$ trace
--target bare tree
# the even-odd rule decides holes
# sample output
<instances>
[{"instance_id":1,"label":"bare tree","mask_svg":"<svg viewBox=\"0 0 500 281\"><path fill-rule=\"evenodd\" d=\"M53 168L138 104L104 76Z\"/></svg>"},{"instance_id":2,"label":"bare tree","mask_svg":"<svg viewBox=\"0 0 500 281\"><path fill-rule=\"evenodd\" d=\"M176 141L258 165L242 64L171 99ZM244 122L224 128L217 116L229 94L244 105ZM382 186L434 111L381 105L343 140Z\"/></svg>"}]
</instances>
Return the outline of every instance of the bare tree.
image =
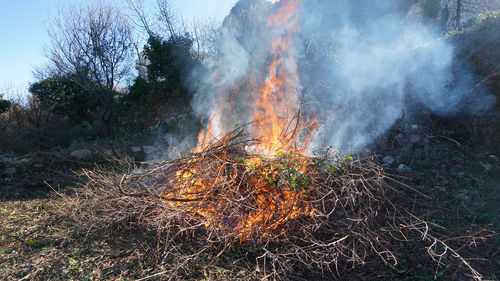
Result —
<instances>
[{"instance_id":1,"label":"bare tree","mask_svg":"<svg viewBox=\"0 0 500 281\"><path fill-rule=\"evenodd\" d=\"M172 37L176 37L183 34L186 30L184 22L177 14L173 8L169 0L157 0L154 8L154 12L146 11L144 0L127 0L127 5L132 14L130 18L134 25L140 29L140 31L145 31L148 36L160 36L165 38Z\"/></svg>"},{"instance_id":2,"label":"bare tree","mask_svg":"<svg viewBox=\"0 0 500 281\"><path fill-rule=\"evenodd\" d=\"M193 42L191 50L192 55L200 61L202 61L209 55L215 51L215 45L218 34L218 30L217 26L221 24L214 19L200 20L192 19L189 21L178 14L171 4L171 0L157 0L153 13L146 12L144 0L127 0L128 6L132 13L131 20L140 31L146 31L147 35L162 38L177 38L183 36L189 35ZM138 50L138 55L140 58L140 53Z\"/></svg>"},{"instance_id":3,"label":"bare tree","mask_svg":"<svg viewBox=\"0 0 500 281\"><path fill-rule=\"evenodd\" d=\"M215 54L216 50L218 37L220 36L218 27L221 24L215 19L208 19L204 21L193 20L190 29L190 33L193 40L193 44L191 52L195 58L202 62L206 59L205 58Z\"/></svg>"},{"instance_id":4,"label":"bare tree","mask_svg":"<svg viewBox=\"0 0 500 281\"><path fill-rule=\"evenodd\" d=\"M120 81L130 74L132 63L132 47L130 39L130 28L127 20L117 8L105 4L101 1L96 1L84 7L74 6L66 10L60 10L58 16L49 25L48 32L52 43L46 51L46 55L50 61L49 69L52 74L67 75L74 77L80 85L96 96L102 108L100 116L102 123L101 134L110 135L111 131L111 121L114 98Z\"/></svg>"},{"instance_id":5,"label":"bare tree","mask_svg":"<svg viewBox=\"0 0 500 281\"><path fill-rule=\"evenodd\" d=\"M160 27L167 31L162 33L167 33L171 37L177 37L181 35L186 32L185 24L183 19L177 15L177 13L172 6L169 0L157 0L157 10L158 14L157 16L160 22L163 23Z\"/></svg>"}]
</instances>

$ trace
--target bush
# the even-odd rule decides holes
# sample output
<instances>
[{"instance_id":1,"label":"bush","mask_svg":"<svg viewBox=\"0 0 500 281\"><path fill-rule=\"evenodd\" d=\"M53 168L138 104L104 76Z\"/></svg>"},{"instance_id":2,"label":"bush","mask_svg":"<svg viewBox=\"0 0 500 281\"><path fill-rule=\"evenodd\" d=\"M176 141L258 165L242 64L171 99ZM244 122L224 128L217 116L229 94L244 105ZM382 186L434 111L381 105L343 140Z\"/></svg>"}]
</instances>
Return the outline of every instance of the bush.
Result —
<instances>
[{"instance_id":1,"label":"bush","mask_svg":"<svg viewBox=\"0 0 500 281\"><path fill-rule=\"evenodd\" d=\"M50 149L59 146L63 147L67 146L75 139L95 136L94 130L89 126L84 123L81 125L76 126L70 122L56 116L44 108L36 97L30 96L24 104L12 102L8 110L2 114L2 123L5 128L0 139L0 151L13 152L19 154L24 154L37 151L43 149Z\"/></svg>"},{"instance_id":2,"label":"bush","mask_svg":"<svg viewBox=\"0 0 500 281\"><path fill-rule=\"evenodd\" d=\"M54 114L78 124L91 120L93 113L96 111L98 103L96 96L90 93L78 84L70 77L50 77L30 85L29 91L39 100L42 107Z\"/></svg>"}]
</instances>

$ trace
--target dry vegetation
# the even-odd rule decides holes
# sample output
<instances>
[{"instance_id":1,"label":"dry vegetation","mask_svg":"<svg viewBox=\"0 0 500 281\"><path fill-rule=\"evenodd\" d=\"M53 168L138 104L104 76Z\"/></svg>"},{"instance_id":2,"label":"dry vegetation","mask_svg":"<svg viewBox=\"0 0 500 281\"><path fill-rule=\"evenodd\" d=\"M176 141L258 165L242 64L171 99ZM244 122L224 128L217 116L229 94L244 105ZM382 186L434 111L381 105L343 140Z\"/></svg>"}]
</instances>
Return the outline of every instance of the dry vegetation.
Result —
<instances>
[{"instance_id":1,"label":"dry vegetation","mask_svg":"<svg viewBox=\"0 0 500 281\"><path fill-rule=\"evenodd\" d=\"M144 261L151 277L169 280L215 278L219 280L232 280L245 278L249 280L279 280L344 277L349 270L363 265L384 264L395 269L406 255L409 248L419 249L423 255L426 247L429 258L435 261L435 277L444 268L454 270L453 277L480 280L481 276L459 252L460 245L482 242L495 233L482 228L475 228L467 235L452 237L445 231L436 231L414 211L417 196L427 200L428 196L389 177L370 157L361 158L345 157L329 153L321 158L306 158L297 154L281 154L269 159L249 153L244 148L253 142L245 134L231 134L202 151L173 161L148 164L140 169L130 166L128 172L97 170L83 170L87 183L70 196L63 196L66 204L59 216L70 218L84 238L93 240L97 237L120 237L120 233L135 241L133 251L138 250L140 267L144 269Z\"/></svg>"}]
</instances>

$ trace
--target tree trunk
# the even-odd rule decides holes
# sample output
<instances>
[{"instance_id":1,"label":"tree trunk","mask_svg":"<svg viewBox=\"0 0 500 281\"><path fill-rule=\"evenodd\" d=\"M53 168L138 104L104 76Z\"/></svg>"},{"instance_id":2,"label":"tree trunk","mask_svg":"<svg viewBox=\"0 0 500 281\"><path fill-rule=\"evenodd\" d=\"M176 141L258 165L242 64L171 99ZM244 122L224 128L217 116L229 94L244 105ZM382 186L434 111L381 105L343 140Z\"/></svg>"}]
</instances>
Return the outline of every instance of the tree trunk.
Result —
<instances>
[{"instance_id":1,"label":"tree trunk","mask_svg":"<svg viewBox=\"0 0 500 281\"><path fill-rule=\"evenodd\" d=\"M461 0L457 0L457 7L456 11L457 9L456 16L456 25L457 29L460 28L461 24L461 9L462 3L461 3L462 1Z\"/></svg>"},{"instance_id":2,"label":"tree trunk","mask_svg":"<svg viewBox=\"0 0 500 281\"><path fill-rule=\"evenodd\" d=\"M98 131L98 135L101 137L110 137L111 135L111 128L112 114L112 110L108 108L109 109L104 109L101 114L100 119L101 124L99 129Z\"/></svg>"}]
</instances>

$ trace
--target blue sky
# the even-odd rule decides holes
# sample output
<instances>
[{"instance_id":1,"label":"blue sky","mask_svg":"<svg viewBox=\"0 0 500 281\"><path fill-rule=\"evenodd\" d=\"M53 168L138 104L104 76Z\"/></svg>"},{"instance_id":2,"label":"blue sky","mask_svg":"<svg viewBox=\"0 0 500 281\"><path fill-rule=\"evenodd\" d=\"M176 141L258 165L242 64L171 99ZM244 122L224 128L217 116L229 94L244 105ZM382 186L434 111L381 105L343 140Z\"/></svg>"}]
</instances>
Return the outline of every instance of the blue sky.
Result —
<instances>
[{"instance_id":1,"label":"blue sky","mask_svg":"<svg viewBox=\"0 0 500 281\"><path fill-rule=\"evenodd\" d=\"M32 73L38 66L43 66L46 60L43 54L43 47L49 43L46 31L46 23L50 16L55 14L58 8L73 2L82 2L77 0L0 0L0 93L5 91L6 88L14 86L17 89L25 87L28 83L33 81ZM202 19L207 17L221 19L228 14L231 8L238 0L171 0L172 4L179 14L187 18L193 18ZM124 0L115 0L116 3L124 3ZM149 0L146 2L151 2L156 0Z\"/></svg>"}]
</instances>

